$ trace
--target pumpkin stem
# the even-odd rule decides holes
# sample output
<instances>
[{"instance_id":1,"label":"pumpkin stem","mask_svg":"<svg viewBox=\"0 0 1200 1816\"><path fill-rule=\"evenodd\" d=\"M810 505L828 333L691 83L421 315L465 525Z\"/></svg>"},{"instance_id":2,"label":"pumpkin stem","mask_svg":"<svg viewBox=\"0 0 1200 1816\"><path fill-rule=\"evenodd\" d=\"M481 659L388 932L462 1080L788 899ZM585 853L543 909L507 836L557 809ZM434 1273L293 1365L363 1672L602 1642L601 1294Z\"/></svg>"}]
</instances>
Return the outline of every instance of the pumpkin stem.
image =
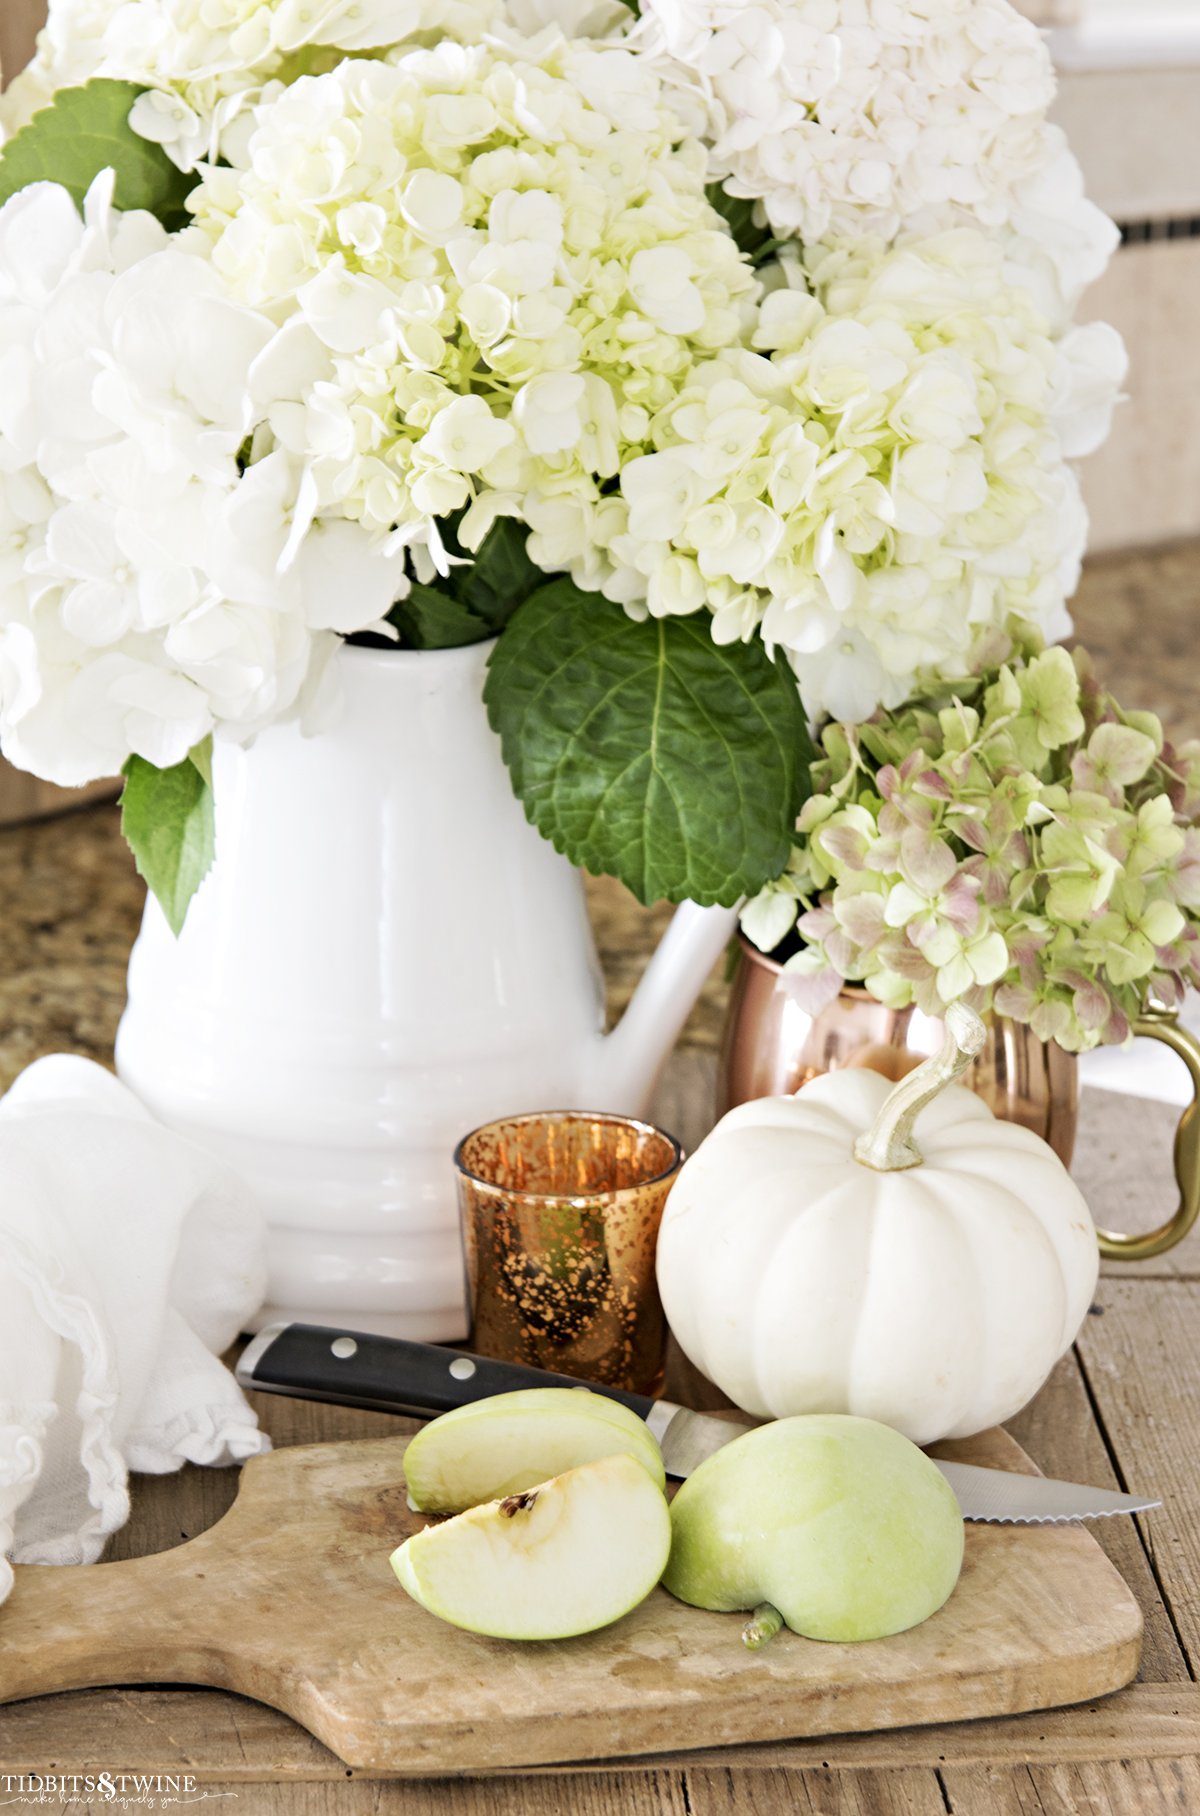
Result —
<instances>
[{"instance_id":1,"label":"pumpkin stem","mask_svg":"<svg viewBox=\"0 0 1200 1816\"><path fill-rule=\"evenodd\" d=\"M892 1090L870 1130L855 1141L854 1159L875 1171L905 1170L922 1164L923 1156L913 1136L914 1126L920 1114L945 1086L959 1079L986 1042L986 1028L978 1015L964 1004L954 1003L945 1012L946 1040L940 1053L928 1059Z\"/></svg>"},{"instance_id":2,"label":"pumpkin stem","mask_svg":"<svg viewBox=\"0 0 1200 1816\"><path fill-rule=\"evenodd\" d=\"M752 1650L760 1649L778 1634L784 1624L783 1616L772 1604L765 1602L754 1608L752 1619L745 1625L742 1634L742 1640L746 1647Z\"/></svg>"}]
</instances>

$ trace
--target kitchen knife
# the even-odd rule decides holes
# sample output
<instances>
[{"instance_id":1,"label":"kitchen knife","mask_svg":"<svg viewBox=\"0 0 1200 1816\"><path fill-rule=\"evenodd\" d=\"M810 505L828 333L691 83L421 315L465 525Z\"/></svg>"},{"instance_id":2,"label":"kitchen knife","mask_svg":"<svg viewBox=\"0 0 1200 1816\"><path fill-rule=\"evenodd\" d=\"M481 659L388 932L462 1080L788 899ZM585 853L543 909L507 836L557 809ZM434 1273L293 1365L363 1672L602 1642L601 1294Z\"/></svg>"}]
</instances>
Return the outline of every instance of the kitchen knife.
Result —
<instances>
[{"instance_id":1,"label":"kitchen knife","mask_svg":"<svg viewBox=\"0 0 1200 1816\"><path fill-rule=\"evenodd\" d=\"M643 1418L661 1446L666 1473L683 1479L718 1449L759 1423L743 1415L722 1416L700 1413L672 1403L454 1349L297 1323L271 1324L250 1341L237 1366L237 1379L244 1389L425 1417L442 1413L493 1395L529 1388L581 1387L615 1400ZM934 1459L954 1490L967 1520L1007 1523L1060 1523L1144 1511L1162 1504L1158 1500L1052 1480Z\"/></svg>"}]
</instances>

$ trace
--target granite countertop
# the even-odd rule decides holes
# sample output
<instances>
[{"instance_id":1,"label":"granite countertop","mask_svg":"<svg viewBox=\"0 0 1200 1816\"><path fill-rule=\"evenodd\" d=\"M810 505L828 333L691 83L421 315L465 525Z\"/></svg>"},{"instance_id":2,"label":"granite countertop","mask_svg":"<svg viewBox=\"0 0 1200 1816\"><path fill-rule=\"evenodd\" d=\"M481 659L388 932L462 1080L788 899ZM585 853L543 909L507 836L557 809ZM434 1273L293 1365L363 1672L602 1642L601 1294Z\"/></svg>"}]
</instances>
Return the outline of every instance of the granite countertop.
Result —
<instances>
[{"instance_id":1,"label":"granite countertop","mask_svg":"<svg viewBox=\"0 0 1200 1816\"><path fill-rule=\"evenodd\" d=\"M128 952L137 930L143 891L121 839L115 807L105 803L48 821L0 831L0 1089L43 1052L71 1050L108 1062L123 1001ZM1100 673L1128 704L1159 712L1171 736L1200 735L1200 690L1196 650L1200 619L1200 541L1157 550L1102 557L1088 565L1074 609L1079 638L1094 652ZM664 905L644 910L619 884L590 879L589 894L614 1017L623 1007L673 910ZM717 967L687 1027L684 1044L710 1050L718 1044L725 997L723 966Z\"/></svg>"}]
</instances>

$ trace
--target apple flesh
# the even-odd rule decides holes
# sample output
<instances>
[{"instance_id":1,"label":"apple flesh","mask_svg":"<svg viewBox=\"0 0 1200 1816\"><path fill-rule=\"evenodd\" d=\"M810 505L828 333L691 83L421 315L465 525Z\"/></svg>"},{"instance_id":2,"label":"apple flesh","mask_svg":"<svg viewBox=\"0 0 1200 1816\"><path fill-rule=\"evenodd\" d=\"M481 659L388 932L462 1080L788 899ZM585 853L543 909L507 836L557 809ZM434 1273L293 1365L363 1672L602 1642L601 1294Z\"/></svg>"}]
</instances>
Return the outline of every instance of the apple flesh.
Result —
<instances>
[{"instance_id":1,"label":"apple flesh","mask_svg":"<svg viewBox=\"0 0 1200 1816\"><path fill-rule=\"evenodd\" d=\"M496 1396L455 1409L430 1423L408 1445L404 1465L410 1503L418 1511L453 1514L492 1500L513 1496L577 1467L607 1456L623 1454L638 1462L662 1494L666 1485L660 1448L643 1421L620 1403L584 1389L530 1389Z\"/></svg>"},{"instance_id":2,"label":"apple flesh","mask_svg":"<svg viewBox=\"0 0 1200 1816\"><path fill-rule=\"evenodd\" d=\"M587 1633L615 1622L645 1599L661 1578L671 1545L671 1524L665 1497L641 1463L622 1453L590 1462L527 1490L472 1509L411 1536L391 1557L392 1567L404 1590L425 1609L446 1622L476 1633L511 1640L552 1640Z\"/></svg>"},{"instance_id":3,"label":"apple flesh","mask_svg":"<svg viewBox=\"0 0 1200 1816\"><path fill-rule=\"evenodd\" d=\"M934 1464L903 1435L874 1421L839 1415L811 1415L778 1420L736 1439L703 1463L680 1489L671 1508L672 1549L663 1584L672 1594L691 1605L710 1610L757 1610L746 1643L760 1645L782 1621L795 1632L816 1640L853 1641L877 1639L909 1629L932 1615L949 1597L960 1574L964 1541L962 1514L953 1492Z\"/></svg>"}]
</instances>

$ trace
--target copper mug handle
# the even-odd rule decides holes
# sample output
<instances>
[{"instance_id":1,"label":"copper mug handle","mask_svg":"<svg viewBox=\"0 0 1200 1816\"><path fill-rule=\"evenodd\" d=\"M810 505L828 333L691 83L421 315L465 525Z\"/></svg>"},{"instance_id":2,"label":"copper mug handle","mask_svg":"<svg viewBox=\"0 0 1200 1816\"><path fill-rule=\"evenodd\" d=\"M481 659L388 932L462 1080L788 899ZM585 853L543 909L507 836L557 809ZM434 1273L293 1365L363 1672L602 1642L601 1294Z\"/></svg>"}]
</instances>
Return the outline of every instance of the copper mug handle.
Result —
<instances>
[{"instance_id":1,"label":"copper mug handle","mask_svg":"<svg viewBox=\"0 0 1200 1816\"><path fill-rule=\"evenodd\" d=\"M1100 1252L1106 1259L1129 1261L1149 1259L1165 1253L1184 1239L1200 1217L1200 1041L1179 1023L1177 1011L1152 1008L1133 1024L1134 1035L1164 1042L1185 1061L1192 1083L1193 1097L1180 1119L1174 1146L1175 1172L1181 1199L1173 1216L1156 1230L1136 1235L1100 1230L1098 1234Z\"/></svg>"}]
</instances>

